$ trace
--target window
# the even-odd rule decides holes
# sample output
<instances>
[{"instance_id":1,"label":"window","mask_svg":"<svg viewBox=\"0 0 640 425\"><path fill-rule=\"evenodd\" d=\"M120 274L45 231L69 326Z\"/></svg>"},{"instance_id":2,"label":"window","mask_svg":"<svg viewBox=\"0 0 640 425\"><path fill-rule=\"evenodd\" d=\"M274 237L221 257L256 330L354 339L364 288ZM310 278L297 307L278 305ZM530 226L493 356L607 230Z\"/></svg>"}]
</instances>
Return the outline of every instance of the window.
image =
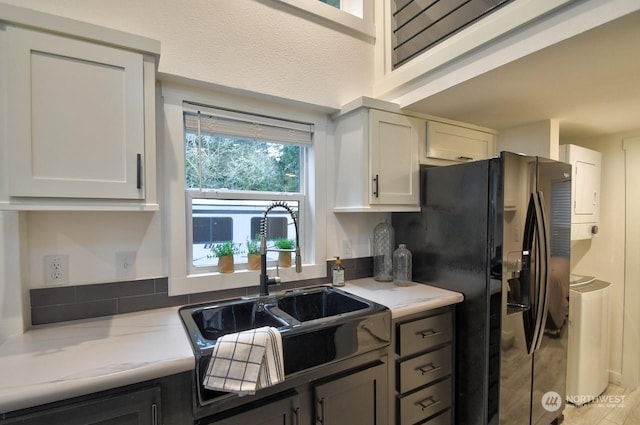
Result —
<instances>
[{"instance_id":1,"label":"window","mask_svg":"<svg viewBox=\"0 0 640 425\"><path fill-rule=\"evenodd\" d=\"M166 270L169 282L168 289L171 296L204 292L256 287L260 281L257 272L244 270L247 257L239 254L235 258L243 264L236 264L234 273L218 273L216 260L210 257L210 247L200 234L207 232L207 237L216 240L221 232L232 232L233 242L245 244L246 240L240 232L248 236L252 231L250 222L262 216L265 207L274 200L281 200L298 209L303 272L297 273L294 267L278 269L283 282L326 278L327 236L329 210L327 199L327 127L330 122L325 108L282 99L266 98L262 95L190 85L168 80L161 85L165 126L158 152L162 160L162 195L163 214L152 218L163 222L162 248L167 253ZM187 185L187 169L193 164L187 164L185 139L188 133L198 133L199 127L201 137L207 135L207 117L224 118L220 123L245 123L252 128L261 128L262 137L256 137L254 129L249 136L231 135L239 139L274 142L301 147L300 192L275 192L251 190L212 189L202 185ZM272 235L282 232L282 221L286 220L286 230L292 237L295 233L289 217L281 208L274 208L269 216L267 231ZM201 226L195 240L202 243L201 252L194 255L194 225ZM243 203L255 203L256 214L239 214L237 210L248 208ZM221 212L230 211L216 216L203 210L212 206ZM276 274L276 261L268 263L270 276ZM209 131L209 133L230 135L232 127L223 131ZM217 217L232 219L212 223ZM240 227L238 221L243 216L246 224ZM202 264L194 264L194 257L201 258ZM187 119L196 115L195 121ZM278 129L278 136L272 135Z\"/></svg>"},{"instance_id":2,"label":"window","mask_svg":"<svg viewBox=\"0 0 640 425\"><path fill-rule=\"evenodd\" d=\"M318 0L324 3L332 6L338 9L342 8L341 7L341 1L339 0Z\"/></svg>"},{"instance_id":3,"label":"window","mask_svg":"<svg viewBox=\"0 0 640 425\"><path fill-rule=\"evenodd\" d=\"M187 103L183 103L186 207L188 220L187 238L189 270L192 274L217 271L217 259L213 257L211 250L216 244L231 241L239 251L234 257L237 270L247 264L246 241L257 238L263 213L273 201L285 201L297 215L300 223L305 220L304 209L306 198L305 166L312 139L313 125ZM295 239L295 232L292 220L284 209L274 209L267 219L267 238L271 245L276 238ZM275 262L277 253L269 253L268 260Z\"/></svg>"},{"instance_id":4,"label":"window","mask_svg":"<svg viewBox=\"0 0 640 425\"><path fill-rule=\"evenodd\" d=\"M355 16L359 18L363 18L364 14L364 9L365 5L363 0L318 0L322 3L327 4L345 12L351 15Z\"/></svg>"},{"instance_id":5,"label":"window","mask_svg":"<svg viewBox=\"0 0 640 425\"><path fill-rule=\"evenodd\" d=\"M375 27L373 23L374 11L374 0L276 0L289 6L294 13L303 12L305 17L309 13L312 19L319 24L323 25L330 21L332 28L340 28L347 33L351 33L355 32L370 38L375 38Z\"/></svg>"},{"instance_id":6,"label":"window","mask_svg":"<svg viewBox=\"0 0 640 425\"><path fill-rule=\"evenodd\" d=\"M193 243L200 243L209 244L223 242L229 240L233 240L233 217L228 217L208 216L194 213L193 216Z\"/></svg>"},{"instance_id":7,"label":"window","mask_svg":"<svg viewBox=\"0 0 640 425\"><path fill-rule=\"evenodd\" d=\"M354 16L362 19L364 15L364 0L318 0L322 3L335 7L335 8Z\"/></svg>"}]
</instances>

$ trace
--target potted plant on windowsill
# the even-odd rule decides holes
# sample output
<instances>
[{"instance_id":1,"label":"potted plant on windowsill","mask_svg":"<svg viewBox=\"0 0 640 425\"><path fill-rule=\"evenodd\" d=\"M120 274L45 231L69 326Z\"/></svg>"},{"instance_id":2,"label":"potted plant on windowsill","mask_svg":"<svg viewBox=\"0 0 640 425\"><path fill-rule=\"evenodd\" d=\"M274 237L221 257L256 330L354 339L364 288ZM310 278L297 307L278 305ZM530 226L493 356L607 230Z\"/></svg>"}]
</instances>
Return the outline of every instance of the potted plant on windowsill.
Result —
<instances>
[{"instance_id":1,"label":"potted plant on windowsill","mask_svg":"<svg viewBox=\"0 0 640 425\"><path fill-rule=\"evenodd\" d=\"M291 267L291 252L295 247L295 241L291 239L283 238L279 238L274 241L274 246L278 249L285 250L289 250L279 252L278 263L279 267Z\"/></svg>"},{"instance_id":2,"label":"potted plant on windowsill","mask_svg":"<svg viewBox=\"0 0 640 425\"><path fill-rule=\"evenodd\" d=\"M248 263L248 270L260 270L260 240L256 238L254 239L247 239L246 243Z\"/></svg>"},{"instance_id":3,"label":"potted plant on windowsill","mask_svg":"<svg viewBox=\"0 0 640 425\"><path fill-rule=\"evenodd\" d=\"M240 253L239 249L232 241L227 241L222 243L214 245L211 249L213 255L218 258L218 269L220 273L234 273L234 255Z\"/></svg>"}]
</instances>

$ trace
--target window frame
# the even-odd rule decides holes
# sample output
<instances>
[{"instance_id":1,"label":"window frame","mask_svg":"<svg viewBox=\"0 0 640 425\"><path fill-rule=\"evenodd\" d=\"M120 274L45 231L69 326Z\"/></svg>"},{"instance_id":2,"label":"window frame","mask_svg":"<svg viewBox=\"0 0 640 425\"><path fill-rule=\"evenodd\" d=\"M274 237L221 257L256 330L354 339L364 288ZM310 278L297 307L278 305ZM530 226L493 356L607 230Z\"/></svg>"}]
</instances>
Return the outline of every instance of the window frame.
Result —
<instances>
[{"instance_id":1,"label":"window frame","mask_svg":"<svg viewBox=\"0 0 640 425\"><path fill-rule=\"evenodd\" d=\"M219 108L209 105L195 104L191 102L184 102L183 115L187 123L186 116L197 117L197 137L208 135L229 137L249 141L256 135L263 135L271 130L271 137L267 137L268 143L296 146L300 148L299 181L298 192L290 192L237 190L210 188L191 188L185 187L185 203L187 222L187 267L190 275L195 275L203 273L214 273L219 271L218 265L200 266L195 266L193 260L193 199L239 200L244 201L256 200L269 202L280 201L296 201L298 205L298 227L303 228L306 212L306 205L308 157L307 151L313 147L313 124L296 122L278 117L252 114L245 111L236 111L225 108ZM200 123L213 125L207 133L200 134ZM235 262L235 270L247 269L248 263ZM230 129L223 122L230 123L233 128L230 133L226 133L223 128ZM183 139L186 151L186 127ZM304 262L304 252L301 253ZM216 129L224 131L218 133ZM274 265L272 260L269 264ZM200 120L210 120L204 122ZM203 170L198 167L203 174Z\"/></svg>"},{"instance_id":2,"label":"window frame","mask_svg":"<svg viewBox=\"0 0 640 425\"><path fill-rule=\"evenodd\" d=\"M316 0L276 0L289 8L294 14L311 15L317 23L322 24L326 22L335 25L345 33L353 33L374 40L376 36L376 29L374 23L374 0L343 0L340 9Z\"/></svg>"},{"instance_id":3,"label":"window frame","mask_svg":"<svg viewBox=\"0 0 640 425\"><path fill-rule=\"evenodd\" d=\"M240 270L227 274L214 272L191 274L188 270L186 236L188 218L185 206L184 138L183 102L190 102L247 112L251 114L272 116L297 122L308 122L314 125L313 144L307 149L306 200L303 205L305 218L300 227L301 235L301 249L304 260L301 274L296 273L295 268L279 270L282 282L326 278L327 184L327 147L328 131L331 127L329 114L333 112L330 108L228 88L223 88L213 85L196 85L188 80L173 77L162 80L161 88L162 110L164 129L159 129L159 159L163 164L160 179L164 184L160 204L164 231L161 239L167 260L166 273L169 279L169 294L173 296L201 292L227 290L238 290L246 294L257 291L259 283L259 271ZM269 267L269 273L275 276L275 267Z\"/></svg>"}]
</instances>

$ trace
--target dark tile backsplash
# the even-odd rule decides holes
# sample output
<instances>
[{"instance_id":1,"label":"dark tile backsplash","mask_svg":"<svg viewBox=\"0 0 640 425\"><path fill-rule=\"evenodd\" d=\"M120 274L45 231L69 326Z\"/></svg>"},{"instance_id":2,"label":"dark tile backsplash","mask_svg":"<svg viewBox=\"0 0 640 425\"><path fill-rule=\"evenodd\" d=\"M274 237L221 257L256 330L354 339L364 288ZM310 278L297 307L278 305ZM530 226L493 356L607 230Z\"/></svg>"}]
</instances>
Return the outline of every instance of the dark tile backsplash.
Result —
<instances>
[{"instance_id":1,"label":"dark tile backsplash","mask_svg":"<svg viewBox=\"0 0 640 425\"><path fill-rule=\"evenodd\" d=\"M133 312L165 307L199 303L240 297L258 293L259 286L176 296L168 296L168 278L161 278L109 283L34 289L30 290L31 306L31 322L36 325ZM352 280L372 276L373 266L373 257L351 259L344 259L342 263L345 269L345 280ZM327 261L327 277L323 278L296 281L284 283L278 286L276 290L284 290L327 283L331 281L331 269L334 261Z\"/></svg>"},{"instance_id":2,"label":"dark tile backsplash","mask_svg":"<svg viewBox=\"0 0 640 425\"><path fill-rule=\"evenodd\" d=\"M35 289L30 290L31 314L31 322L35 325L131 312L163 307L176 304L170 303L182 301L188 302L188 297L168 297L168 278L163 278L100 284L95 284Z\"/></svg>"},{"instance_id":3,"label":"dark tile backsplash","mask_svg":"<svg viewBox=\"0 0 640 425\"><path fill-rule=\"evenodd\" d=\"M373 257L363 257L365 258L347 259L342 259L342 265L345 270L345 280L348 281L373 276ZM327 261L327 276L331 282L332 270L334 263L333 261Z\"/></svg>"}]
</instances>

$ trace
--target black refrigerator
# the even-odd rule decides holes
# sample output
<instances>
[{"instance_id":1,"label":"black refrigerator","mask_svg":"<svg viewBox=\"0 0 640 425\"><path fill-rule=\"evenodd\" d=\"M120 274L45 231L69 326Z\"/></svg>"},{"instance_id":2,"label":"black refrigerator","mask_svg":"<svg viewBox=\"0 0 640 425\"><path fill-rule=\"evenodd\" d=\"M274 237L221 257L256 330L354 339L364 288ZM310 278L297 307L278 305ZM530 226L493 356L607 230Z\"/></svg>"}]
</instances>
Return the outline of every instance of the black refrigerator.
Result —
<instances>
[{"instance_id":1,"label":"black refrigerator","mask_svg":"<svg viewBox=\"0 0 640 425\"><path fill-rule=\"evenodd\" d=\"M451 166L421 168L421 213L392 213L396 244L405 243L413 255L413 280L462 293L465 300L456 307L455 344L455 423L461 425L507 424L512 425L560 423L564 407L568 330L571 187L571 166L564 163L542 158L502 152L499 157Z\"/></svg>"}]
</instances>

